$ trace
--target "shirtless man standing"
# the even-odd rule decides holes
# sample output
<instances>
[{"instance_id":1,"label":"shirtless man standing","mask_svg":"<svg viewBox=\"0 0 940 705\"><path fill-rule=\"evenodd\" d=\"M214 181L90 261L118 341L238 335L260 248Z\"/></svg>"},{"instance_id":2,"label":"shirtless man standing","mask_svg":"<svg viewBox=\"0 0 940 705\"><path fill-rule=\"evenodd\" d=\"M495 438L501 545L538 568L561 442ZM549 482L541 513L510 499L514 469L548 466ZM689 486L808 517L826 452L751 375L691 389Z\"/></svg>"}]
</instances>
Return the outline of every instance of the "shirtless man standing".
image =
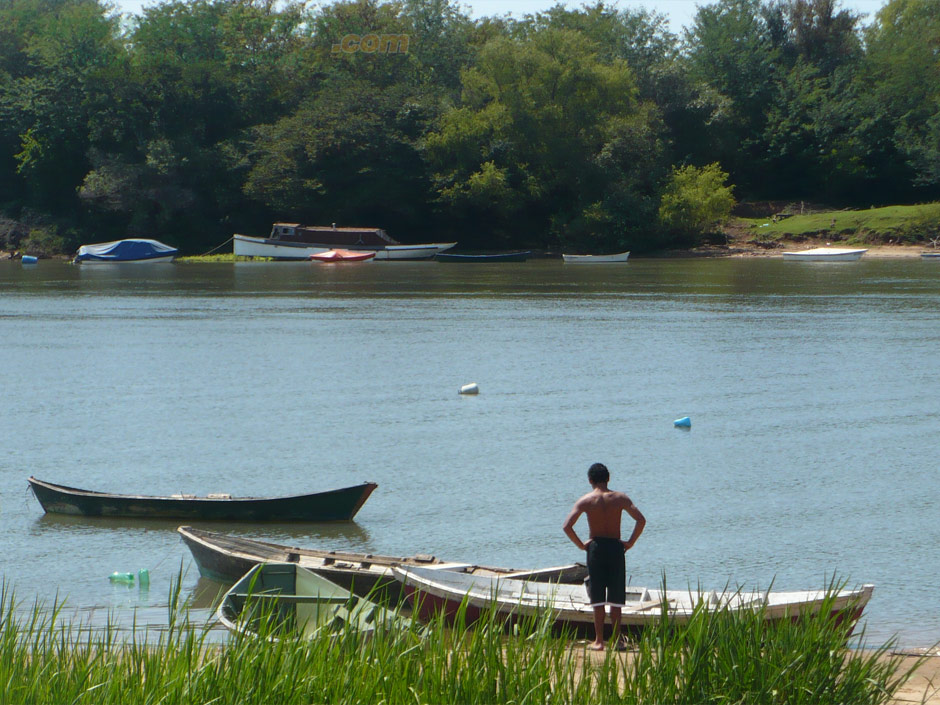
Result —
<instances>
[{"instance_id":1,"label":"shirtless man standing","mask_svg":"<svg viewBox=\"0 0 940 705\"><path fill-rule=\"evenodd\" d=\"M619 639L621 611L625 601L625 552L632 547L645 528L646 519L626 494L608 489L609 471L602 463L595 463L588 469L588 480L593 488L591 492L578 499L563 525L564 532L578 548L587 552L587 564L590 581L589 594L594 613L595 640L588 648L599 651L604 649L603 631L605 616L605 605L609 605L612 624L612 638L616 644ZM621 515L625 511L636 521L628 541L621 541ZM587 514L589 538L586 543L581 541L573 527L582 513Z\"/></svg>"}]
</instances>

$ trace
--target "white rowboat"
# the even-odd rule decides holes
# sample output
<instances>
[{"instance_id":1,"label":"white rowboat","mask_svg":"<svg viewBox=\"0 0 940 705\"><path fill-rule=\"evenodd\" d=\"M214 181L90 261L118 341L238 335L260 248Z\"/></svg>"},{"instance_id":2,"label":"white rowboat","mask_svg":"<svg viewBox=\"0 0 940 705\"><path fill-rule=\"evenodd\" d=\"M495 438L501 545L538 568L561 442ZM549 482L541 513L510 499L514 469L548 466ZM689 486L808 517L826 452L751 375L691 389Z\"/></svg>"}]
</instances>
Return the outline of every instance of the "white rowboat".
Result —
<instances>
[{"instance_id":1,"label":"white rowboat","mask_svg":"<svg viewBox=\"0 0 940 705\"><path fill-rule=\"evenodd\" d=\"M447 617L454 617L464 600L467 604L467 622L473 622L491 605L508 617L533 617L547 609L552 611L555 629L568 629L579 634L593 633L593 611L584 585L541 583L506 578L469 575L417 567L393 567L394 574L415 606L415 615L428 620L441 611ZM625 631L637 631L660 621L665 607L671 620L680 623L687 621L700 603L710 610L740 610L762 608L765 621L798 618L808 612L815 613L825 604L839 619L857 621L873 592L873 585L865 585L859 590L774 592L766 591L723 591L663 590L629 586L625 605L622 610L621 625Z\"/></svg>"},{"instance_id":2,"label":"white rowboat","mask_svg":"<svg viewBox=\"0 0 940 705\"><path fill-rule=\"evenodd\" d=\"M631 252L625 252L606 255L588 255L562 254L563 262L571 264L577 264L626 262Z\"/></svg>"},{"instance_id":3,"label":"white rowboat","mask_svg":"<svg viewBox=\"0 0 940 705\"><path fill-rule=\"evenodd\" d=\"M821 247L802 251L791 251L782 253L784 260L797 261L858 261L868 249L856 249L834 248Z\"/></svg>"}]
</instances>

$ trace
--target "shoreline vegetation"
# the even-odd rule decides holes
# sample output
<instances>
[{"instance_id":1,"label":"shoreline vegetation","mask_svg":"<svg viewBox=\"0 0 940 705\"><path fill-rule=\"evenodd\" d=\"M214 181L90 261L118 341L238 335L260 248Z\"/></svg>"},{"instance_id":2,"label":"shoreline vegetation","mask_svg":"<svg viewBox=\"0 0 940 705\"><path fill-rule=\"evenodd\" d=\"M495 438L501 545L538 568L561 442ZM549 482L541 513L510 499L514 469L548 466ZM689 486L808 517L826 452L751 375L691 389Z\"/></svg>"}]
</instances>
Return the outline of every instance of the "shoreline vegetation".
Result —
<instances>
[{"instance_id":1,"label":"shoreline vegetation","mask_svg":"<svg viewBox=\"0 0 940 705\"><path fill-rule=\"evenodd\" d=\"M865 258L918 258L922 252L940 250L940 202L908 206L890 206L866 209L826 209L799 203L768 203L759 204L740 204L738 210L742 214L732 217L701 245L684 249L669 249L631 255L631 259L650 258L715 257L779 257L783 250L798 250L824 246L868 248ZM177 262L194 263L248 261L229 252L203 255L185 255L177 258ZM561 251L532 250L531 258L560 258ZM9 259L31 253L0 250L0 260ZM47 259L71 259L71 255L59 254Z\"/></svg>"},{"instance_id":2,"label":"shoreline vegetation","mask_svg":"<svg viewBox=\"0 0 940 705\"><path fill-rule=\"evenodd\" d=\"M221 644L208 639L215 625L191 620L177 583L170 592L167 628L122 630L115 623L93 631L63 617L61 602L48 608L37 601L24 610L6 583L0 595L0 703L126 703L130 702L304 704L315 702L376 703L634 703L753 703L890 705L903 702L937 703L937 660L928 652L917 655L897 651L893 642L869 648L863 632L849 641L850 626L829 614L827 597L817 615L765 624L759 610L738 612L698 610L686 625L670 624L667 618L634 639L625 651L588 652L585 641L553 633L548 615L506 626L493 611L469 628L464 626L465 606L452 626L441 617L424 626L412 620L407 627L384 630L380 624L368 638L345 627L302 640L289 636L262 612L249 609L257 636L235 631Z\"/></svg>"},{"instance_id":3,"label":"shoreline vegetation","mask_svg":"<svg viewBox=\"0 0 940 705\"><path fill-rule=\"evenodd\" d=\"M75 252L80 245L135 237L159 240L187 254L205 253L236 231L261 235L276 221L381 228L401 243L435 242L441 233L467 251L632 252L632 257L726 242L718 229L737 204L784 198L855 208L940 201L940 99L937 0L883 0L878 11L865 16L832 0L714 0L698 5L680 37L660 11L594 0L575 8L561 4L521 16L472 16L455 0L330 0L315 3L250 0L157 0L135 13L122 13L105 0L24 0L0 3L0 26L16 29L0 46L0 248L44 257ZM823 222L813 228L821 239L842 231Z\"/></svg>"}]
</instances>

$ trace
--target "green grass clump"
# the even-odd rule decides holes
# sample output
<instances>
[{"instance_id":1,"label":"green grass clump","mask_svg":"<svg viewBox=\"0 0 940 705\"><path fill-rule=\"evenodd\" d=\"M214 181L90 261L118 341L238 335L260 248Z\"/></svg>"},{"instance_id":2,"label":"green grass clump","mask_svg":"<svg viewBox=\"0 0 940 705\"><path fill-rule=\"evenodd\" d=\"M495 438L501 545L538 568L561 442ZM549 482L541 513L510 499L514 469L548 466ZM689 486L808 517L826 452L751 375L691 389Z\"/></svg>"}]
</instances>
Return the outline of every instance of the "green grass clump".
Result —
<instances>
[{"instance_id":1,"label":"green grass clump","mask_svg":"<svg viewBox=\"0 0 940 705\"><path fill-rule=\"evenodd\" d=\"M313 703L567 703L887 703L909 674L898 674L900 658L889 655L889 645L863 653L852 653L846 648L847 626L825 616L767 626L758 611L738 613L697 610L687 625L672 624L667 618L638 638L633 654L610 653L597 659L568 635L554 635L549 615L519 622L509 629L496 613L487 613L469 629L459 617L456 626L439 619L394 630L379 629L369 639L350 631L302 640L262 631L259 636L234 633L222 645L211 642L211 625L191 623L185 606L179 605L179 588L170 598L169 628L158 632L109 628L90 631L61 618L60 606L17 611L13 593L4 587L0 601L0 703L188 704L203 703L306 705Z\"/></svg>"},{"instance_id":2,"label":"green grass clump","mask_svg":"<svg viewBox=\"0 0 940 705\"><path fill-rule=\"evenodd\" d=\"M250 258L241 257L237 257L231 252L227 253L202 255L192 255L177 257L175 261L179 263L187 264L192 263L203 263L226 262L246 261Z\"/></svg>"}]
</instances>

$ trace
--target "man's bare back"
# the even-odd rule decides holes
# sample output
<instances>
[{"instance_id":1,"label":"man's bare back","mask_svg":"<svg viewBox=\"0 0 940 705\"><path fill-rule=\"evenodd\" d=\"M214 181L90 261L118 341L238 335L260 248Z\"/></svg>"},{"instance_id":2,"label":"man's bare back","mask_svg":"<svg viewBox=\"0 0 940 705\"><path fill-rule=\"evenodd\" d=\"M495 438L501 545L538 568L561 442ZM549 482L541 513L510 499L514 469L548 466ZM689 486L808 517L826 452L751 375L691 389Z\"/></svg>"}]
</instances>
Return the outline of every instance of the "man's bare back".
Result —
<instances>
[{"instance_id":1,"label":"man's bare back","mask_svg":"<svg viewBox=\"0 0 940 705\"><path fill-rule=\"evenodd\" d=\"M629 511L633 504L629 497L622 492L607 490L596 489L582 497L575 503L575 507L584 513L587 517L590 538L604 537L620 539L621 535L621 516L624 511Z\"/></svg>"}]
</instances>

